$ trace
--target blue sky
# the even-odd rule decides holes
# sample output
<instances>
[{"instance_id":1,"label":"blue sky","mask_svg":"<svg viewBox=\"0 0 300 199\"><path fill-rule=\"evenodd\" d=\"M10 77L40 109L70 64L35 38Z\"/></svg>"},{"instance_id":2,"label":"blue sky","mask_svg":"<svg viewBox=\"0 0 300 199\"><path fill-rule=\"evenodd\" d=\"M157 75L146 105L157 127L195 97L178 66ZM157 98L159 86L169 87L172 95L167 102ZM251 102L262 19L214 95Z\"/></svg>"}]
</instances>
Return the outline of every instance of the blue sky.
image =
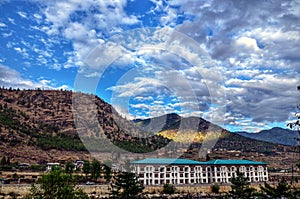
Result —
<instances>
[{"instance_id":1,"label":"blue sky","mask_svg":"<svg viewBox=\"0 0 300 199\"><path fill-rule=\"evenodd\" d=\"M299 74L300 70L300 2L296 0L292 1L224 1L210 0L206 1L194 0L179 1L143 0L88 0L84 1L72 0L59 1L33 0L28 1L5 0L0 2L0 86L28 89L32 88L80 90L86 92L94 93L115 106L117 110L128 118L144 118L174 112L184 116L200 116L233 131L248 131L252 132L277 126L285 127L287 122L293 119L299 97L295 87L300 84Z\"/></svg>"}]
</instances>

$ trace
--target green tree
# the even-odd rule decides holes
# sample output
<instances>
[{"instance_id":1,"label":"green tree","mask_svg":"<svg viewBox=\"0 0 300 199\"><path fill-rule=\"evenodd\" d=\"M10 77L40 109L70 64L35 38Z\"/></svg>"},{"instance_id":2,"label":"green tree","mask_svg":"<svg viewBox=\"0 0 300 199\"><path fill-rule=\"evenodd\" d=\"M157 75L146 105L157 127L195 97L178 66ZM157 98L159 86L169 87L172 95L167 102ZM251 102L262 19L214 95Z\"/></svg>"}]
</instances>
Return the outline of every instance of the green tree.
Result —
<instances>
[{"instance_id":1,"label":"green tree","mask_svg":"<svg viewBox=\"0 0 300 199\"><path fill-rule=\"evenodd\" d=\"M2 166L5 166L7 163L6 158L7 157L3 156L0 162L1 167Z\"/></svg>"},{"instance_id":2,"label":"green tree","mask_svg":"<svg viewBox=\"0 0 300 199\"><path fill-rule=\"evenodd\" d=\"M89 161L84 161L83 168L82 169L84 173L86 176L86 178L91 171L91 166Z\"/></svg>"},{"instance_id":3,"label":"green tree","mask_svg":"<svg viewBox=\"0 0 300 199\"><path fill-rule=\"evenodd\" d=\"M219 194L220 188L220 187L217 183L213 183L215 184L211 185L211 192L215 194Z\"/></svg>"},{"instance_id":4,"label":"green tree","mask_svg":"<svg viewBox=\"0 0 300 199\"><path fill-rule=\"evenodd\" d=\"M126 172L117 172L112 179L111 185L111 189L110 198L117 199L134 199L143 198L142 193L144 189L144 186L139 182L137 177L134 173Z\"/></svg>"},{"instance_id":5,"label":"green tree","mask_svg":"<svg viewBox=\"0 0 300 199\"><path fill-rule=\"evenodd\" d=\"M65 165L65 172L68 174L72 174L74 170L75 166L73 162L70 161L66 163L68 164Z\"/></svg>"},{"instance_id":6,"label":"green tree","mask_svg":"<svg viewBox=\"0 0 300 199\"><path fill-rule=\"evenodd\" d=\"M88 196L81 189L77 188L76 187L77 181L76 177L75 177L70 174L63 173L62 170L58 169L54 169L49 173L41 176L41 177L38 181L39 187L34 184L33 184L30 190L30 194L26 196L26 199L88 199Z\"/></svg>"},{"instance_id":7,"label":"green tree","mask_svg":"<svg viewBox=\"0 0 300 199\"><path fill-rule=\"evenodd\" d=\"M7 157L6 161L6 165L11 165L10 158L11 157Z\"/></svg>"},{"instance_id":8,"label":"green tree","mask_svg":"<svg viewBox=\"0 0 300 199\"><path fill-rule=\"evenodd\" d=\"M14 173L12 176L12 177L14 180L15 181L19 179L19 177L17 173Z\"/></svg>"},{"instance_id":9,"label":"green tree","mask_svg":"<svg viewBox=\"0 0 300 199\"><path fill-rule=\"evenodd\" d=\"M261 192L262 192L262 196L265 198L275 199L288 198L290 199L295 198L295 199L300 198L300 191L295 188L294 188L289 184L287 182L283 177L280 182L275 186L272 186L265 182L264 185L265 186L260 186Z\"/></svg>"},{"instance_id":10,"label":"green tree","mask_svg":"<svg viewBox=\"0 0 300 199\"><path fill-rule=\"evenodd\" d=\"M255 189L250 187L250 183L247 177L244 176L244 174L238 171L237 172L237 176L231 179L231 189L229 192L229 196L233 199L247 199L254 198L256 194L256 193Z\"/></svg>"},{"instance_id":11,"label":"green tree","mask_svg":"<svg viewBox=\"0 0 300 199\"><path fill-rule=\"evenodd\" d=\"M101 165L99 161L95 159L92 161L91 167L91 171L92 179L93 179L97 180L100 176L101 172Z\"/></svg>"},{"instance_id":12,"label":"green tree","mask_svg":"<svg viewBox=\"0 0 300 199\"><path fill-rule=\"evenodd\" d=\"M112 162L109 160L105 161L104 161L103 167L104 171L104 179L108 182L111 180L112 176L112 168L111 170L112 166Z\"/></svg>"},{"instance_id":13,"label":"green tree","mask_svg":"<svg viewBox=\"0 0 300 199\"><path fill-rule=\"evenodd\" d=\"M168 183L166 183L165 185L164 183L163 189L163 193L166 194L174 194L175 193L175 189L174 186Z\"/></svg>"},{"instance_id":14,"label":"green tree","mask_svg":"<svg viewBox=\"0 0 300 199\"><path fill-rule=\"evenodd\" d=\"M298 132L298 137L297 135L296 139L299 143L300 139L300 101L297 105L298 113L297 111L295 115L296 117L296 118L294 122L291 122L286 125L289 127L289 128ZM298 149L298 153L300 153L300 146L299 144L295 147ZM298 85L297 89L300 93L300 85L299 87ZM296 164L296 165L300 170L300 164ZM300 160L297 161L297 162L298 163Z\"/></svg>"}]
</instances>

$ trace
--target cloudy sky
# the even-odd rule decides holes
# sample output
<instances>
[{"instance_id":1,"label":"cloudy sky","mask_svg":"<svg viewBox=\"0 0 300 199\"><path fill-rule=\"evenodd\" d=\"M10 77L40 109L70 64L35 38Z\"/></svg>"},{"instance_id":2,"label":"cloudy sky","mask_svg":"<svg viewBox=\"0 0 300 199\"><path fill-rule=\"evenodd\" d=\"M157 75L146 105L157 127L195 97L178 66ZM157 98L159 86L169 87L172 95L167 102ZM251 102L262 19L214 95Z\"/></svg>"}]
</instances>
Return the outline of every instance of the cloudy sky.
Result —
<instances>
[{"instance_id":1,"label":"cloudy sky","mask_svg":"<svg viewBox=\"0 0 300 199\"><path fill-rule=\"evenodd\" d=\"M292 119L299 96L295 88L300 84L300 0L284 1L262 1L258 0L248 1L187 0L183 1L175 0L166 1L158 0L87 0L83 1L75 0L54 1L42 0L0 0L0 86L22 88L67 89L94 93L115 106L118 111L130 118L152 117L173 112L186 116L200 116L221 125L229 130L254 132L276 126L285 127L287 122Z\"/></svg>"}]
</instances>

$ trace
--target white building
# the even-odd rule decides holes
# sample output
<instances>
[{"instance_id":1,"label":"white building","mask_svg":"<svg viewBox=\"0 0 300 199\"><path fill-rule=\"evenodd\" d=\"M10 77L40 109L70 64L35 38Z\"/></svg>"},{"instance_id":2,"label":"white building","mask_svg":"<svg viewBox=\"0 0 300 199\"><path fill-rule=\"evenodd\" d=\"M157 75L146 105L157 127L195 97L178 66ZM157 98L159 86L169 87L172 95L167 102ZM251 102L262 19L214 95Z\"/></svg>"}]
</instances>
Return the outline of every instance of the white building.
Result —
<instances>
[{"instance_id":1,"label":"white building","mask_svg":"<svg viewBox=\"0 0 300 199\"><path fill-rule=\"evenodd\" d=\"M267 163L262 162L258 162L247 160L215 160L204 162L202 162L185 159L157 158L146 158L148 159L139 160L132 162L134 171L138 176L140 181L145 185L162 185L167 183L174 184L191 184L214 183L228 183L232 177L235 177L238 170L248 177L250 182L261 182L268 181Z\"/></svg>"},{"instance_id":2,"label":"white building","mask_svg":"<svg viewBox=\"0 0 300 199\"><path fill-rule=\"evenodd\" d=\"M60 163L47 163L46 171L49 172L51 171L53 167L59 167L60 165Z\"/></svg>"}]
</instances>

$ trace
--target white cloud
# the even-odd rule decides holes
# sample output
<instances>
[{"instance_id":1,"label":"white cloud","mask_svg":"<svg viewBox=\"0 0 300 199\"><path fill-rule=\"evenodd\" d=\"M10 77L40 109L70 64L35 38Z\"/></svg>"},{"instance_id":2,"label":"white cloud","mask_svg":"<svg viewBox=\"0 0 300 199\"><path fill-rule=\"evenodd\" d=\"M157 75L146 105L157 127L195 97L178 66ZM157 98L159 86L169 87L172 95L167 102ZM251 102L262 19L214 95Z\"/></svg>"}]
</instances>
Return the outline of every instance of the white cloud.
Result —
<instances>
[{"instance_id":1,"label":"white cloud","mask_svg":"<svg viewBox=\"0 0 300 199\"><path fill-rule=\"evenodd\" d=\"M74 57L69 59L67 64L68 66L72 65L83 66L86 57L95 47L103 42L103 34L109 34L118 31L123 31L120 27L122 25L132 25L139 22L136 16L131 15L127 15L124 9L127 3L126 0L115 1L89 0L84 1L70 0L65 1L46 1L42 2L46 7L43 13L50 26L51 27L44 27L43 30L50 35L63 34L64 37L72 42L74 50L75 50ZM85 15L77 15L77 12L81 12ZM78 17L76 20L71 17Z\"/></svg>"},{"instance_id":2,"label":"white cloud","mask_svg":"<svg viewBox=\"0 0 300 199\"><path fill-rule=\"evenodd\" d=\"M27 18L27 13L19 11L20 12L17 12L18 15L23 18Z\"/></svg>"},{"instance_id":3,"label":"white cloud","mask_svg":"<svg viewBox=\"0 0 300 199\"><path fill-rule=\"evenodd\" d=\"M64 89L69 88L68 86L64 85L56 87L52 85L51 86L52 82L49 80L42 79L38 81L40 82L35 82L31 80L22 78L20 74L20 73L15 70L3 65L0 65L0 85L1 85L7 88L12 87L14 88L27 89L41 88L46 89L58 89L62 88Z\"/></svg>"},{"instance_id":4,"label":"white cloud","mask_svg":"<svg viewBox=\"0 0 300 199\"><path fill-rule=\"evenodd\" d=\"M4 23L0 22L0 28L6 27L8 26Z\"/></svg>"},{"instance_id":5,"label":"white cloud","mask_svg":"<svg viewBox=\"0 0 300 199\"><path fill-rule=\"evenodd\" d=\"M255 39L247 37L241 37L236 40L236 44L239 46L244 46L242 47L249 48L251 50L258 51L260 50L257 45L257 43Z\"/></svg>"}]
</instances>

